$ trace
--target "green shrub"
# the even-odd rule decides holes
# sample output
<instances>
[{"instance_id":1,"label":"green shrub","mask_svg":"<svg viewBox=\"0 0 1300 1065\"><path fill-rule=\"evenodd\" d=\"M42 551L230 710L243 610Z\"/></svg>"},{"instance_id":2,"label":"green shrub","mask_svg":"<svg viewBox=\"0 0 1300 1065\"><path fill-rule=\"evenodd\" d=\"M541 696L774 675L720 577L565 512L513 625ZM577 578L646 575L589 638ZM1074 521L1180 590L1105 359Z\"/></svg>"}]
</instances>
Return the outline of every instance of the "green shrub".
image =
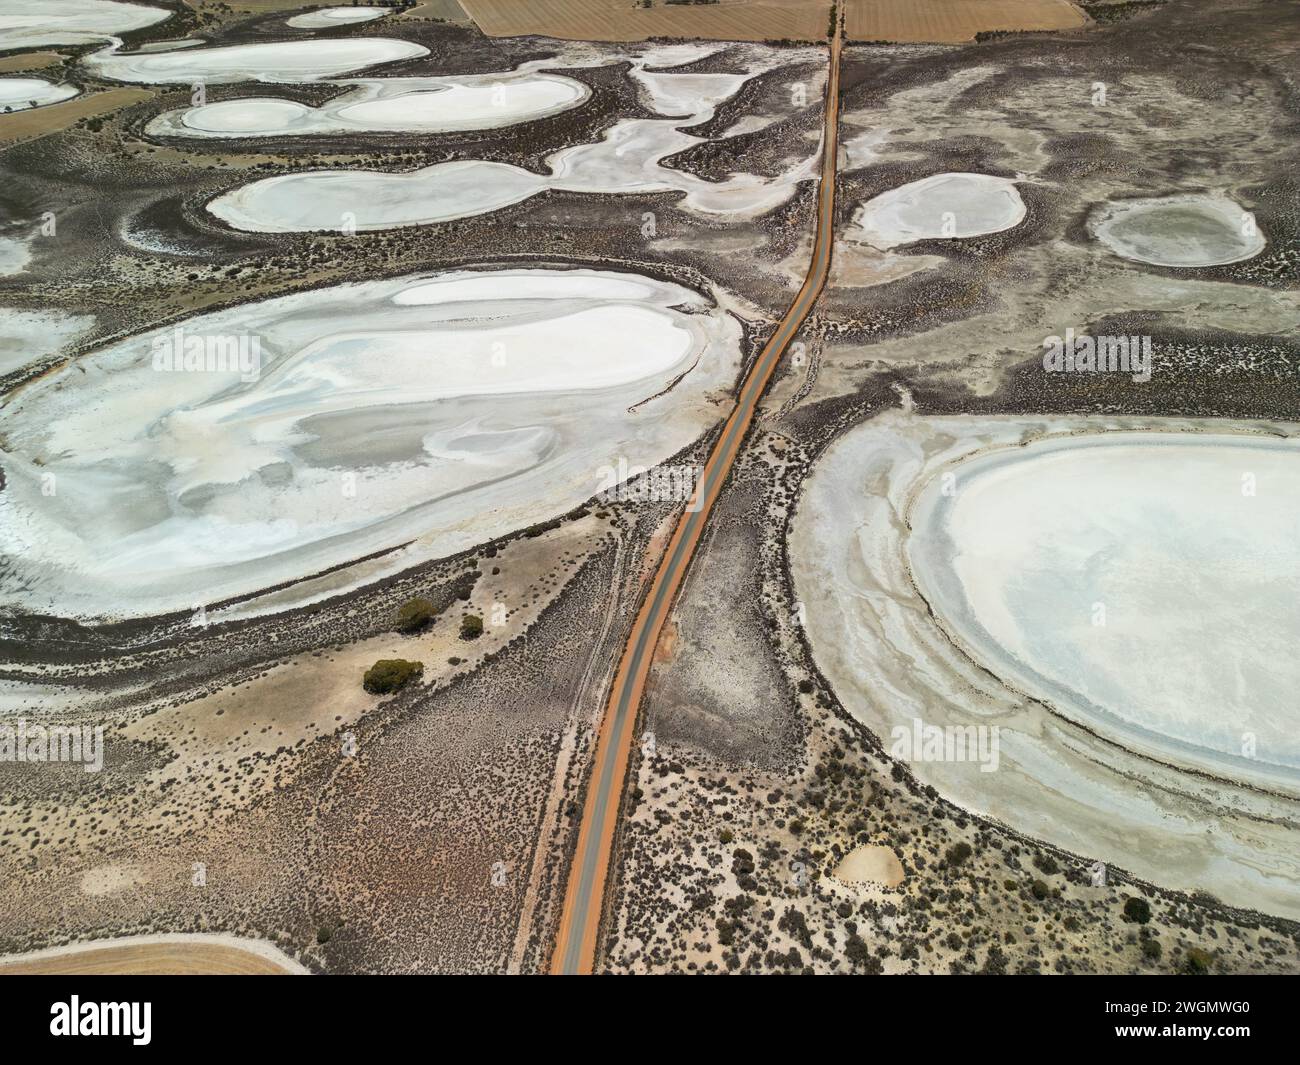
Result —
<instances>
[{"instance_id":1,"label":"green shrub","mask_svg":"<svg viewBox=\"0 0 1300 1065\"><path fill-rule=\"evenodd\" d=\"M1048 884L1044 881L1040 879L1035 879L1031 885L1031 893L1035 899L1041 901L1047 898L1050 894L1050 889Z\"/></svg>"},{"instance_id":2,"label":"green shrub","mask_svg":"<svg viewBox=\"0 0 1300 1065\"><path fill-rule=\"evenodd\" d=\"M424 667L422 662L397 659L379 660L364 673L363 686L366 691L372 694L386 694L399 690L411 680L418 677L422 674Z\"/></svg>"},{"instance_id":3,"label":"green shrub","mask_svg":"<svg viewBox=\"0 0 1300 1065\"><path fill-rule=\"evenodd\" d=\"M1208 951L1193 946L1187 952L1183 966L1184 973L1192 975L1204 975L1209 973L1214 958Z\"/></svg>"},{"instance_id":4,"label":"green shrub","mask_svg":"<svg viewBox=\"0 0 1300 1065\"><path fill-rule=\"evenodd\" d=\"M1135 896L1127 898L1123 910L1123 916L1126 921L1145 925L1151 919L1151 909L1149 904L1145 899Z\"/></svg>"},{"instance_id":5,"label":"green shrub","mask_svg":"<svg viewBox=\"0 0 1300 1065\"><path fill-rule=\"evenodd\" d=\"M404 633L411 633L416 632L423 628L436 617L437 611L434 605L430 600L420 597L414 597L403 604L397 612L395 624L396 631Z\"/></svg>"},{"instance_id":6,"label":"green shrub","mask_svg":"<svg viewBox=\"0 0 1300 1065\"><path fill-rule=\"evenodd\" d=\"M948 849L945 856L947 863L951 866L955 867L960 865L970 858L973 853L973 849L969 843L965 841L960 841Z\"/></svg>"},{"instance_id":7,"label":"green shrub","mask_svg":"<svg viewBox=\"0 0 1300 1065\"><path fill-rule=\"evenodd\" d=\"M1162 955L1162 947L1160 941L1154 938L1147 938L1142 941L1141 950L1143 957L1147 960L1153 962L1158 961Z\"/></svg>"},{"instance_id":8,"label":"green shrub","mask_svg":"<svg viewBox=\"0 0 1300 1065\"><path fill-rule=\"evenodd\" d=\"M482 635L484 628L482 617L475 615L467 615L462 619L459 636L463 640L474 640L478 638Z\"/></svg>"}]
</instances>

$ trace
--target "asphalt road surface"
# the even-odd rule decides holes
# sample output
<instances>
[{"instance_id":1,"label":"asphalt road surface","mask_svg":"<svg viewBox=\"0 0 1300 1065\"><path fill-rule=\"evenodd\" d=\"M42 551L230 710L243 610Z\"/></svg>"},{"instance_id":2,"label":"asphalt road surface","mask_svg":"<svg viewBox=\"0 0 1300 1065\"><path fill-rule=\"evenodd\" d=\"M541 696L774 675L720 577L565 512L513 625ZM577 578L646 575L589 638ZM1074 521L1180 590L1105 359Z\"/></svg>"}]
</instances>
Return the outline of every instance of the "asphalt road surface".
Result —
<instances>
[{"instance_id":1,"label":"asphalt road surface","mask_svg":"<svg viewBox=\"0 0 1300 1065\"><path fill-rule=\"evenodd\" d=\"M594 764L586 795L573 865L570 869L552 967L555 974L590 974L595 967L605 891L612 857L621 800L630 759L637 712L661 630L716 501L775 368L817 300L829 272L833 235L839 99L840 37L838 30L831 42L816 235L809 270L798 295L745 378L736 405L702 471L691 503L681 514L660 566L640 607L611 690L595 745Z\"/></svg>"}]
</instances>

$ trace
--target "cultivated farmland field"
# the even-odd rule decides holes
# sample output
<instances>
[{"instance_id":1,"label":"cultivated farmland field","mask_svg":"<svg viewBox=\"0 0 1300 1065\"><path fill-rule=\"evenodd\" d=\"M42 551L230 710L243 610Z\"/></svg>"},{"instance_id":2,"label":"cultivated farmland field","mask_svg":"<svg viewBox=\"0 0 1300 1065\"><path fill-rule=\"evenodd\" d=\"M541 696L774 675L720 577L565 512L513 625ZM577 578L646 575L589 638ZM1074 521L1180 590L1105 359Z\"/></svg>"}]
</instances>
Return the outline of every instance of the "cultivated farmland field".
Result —
<instances>
[{"instance_id":1,"label":"cultivated farmland field","mask_svg":"<svg viewBox=\"0 0 1300 1065\"><path fill-rule=\"evenodd\" d=\"M972 40L978 32L1000 30L1044 30L1067 29L1087 24L1087 16L1066 0L847 0L846 32L850 40L913 43L957 43Z\"/></svg>"},{"instance_id":2,"label":"cultivated farmland field","mask_svg":"<svg viewBox=\"0 0 1300 1065\"><path fill-rule=\"evenodd\" d=\"M118 88L70 99L64 102L8 114L0 115L0 144L8 144L40 137L52 132L66 129L82 119L103 115L138 102L154 95L153 91L134 88Z\"/></svg>"},{"instance_id":3,"label":"cultivated farmland field","mask_svg":"<svg viewBox=\"0 0 1300 1065\"><path fill-rule=\"evenodd\" d=\"M74 945L17 957L0 963L0 975L128 975L149 974L172 975L284 975L302 971L294 962L269 944L234 937L178 934L150 937L131 937L115 942Z\"/></svg>"},{"instance_id":4,"label":"cultivated farmland field","mask_svg":"<svg viewBox=\"0 0 1300 1065\"><path fill-rule=\"evenodd\" d=\"M513 0L462 0L461 5L485 33L496 37L534 34L574 40L633 41L656 37L695 38L746 41L775 40L822 40L827 36L830 0L723 0L708 4L670 4L657 0L648 8L636 8L630 0L531 0L526 4Z\"/></svg>"}]
</instances>

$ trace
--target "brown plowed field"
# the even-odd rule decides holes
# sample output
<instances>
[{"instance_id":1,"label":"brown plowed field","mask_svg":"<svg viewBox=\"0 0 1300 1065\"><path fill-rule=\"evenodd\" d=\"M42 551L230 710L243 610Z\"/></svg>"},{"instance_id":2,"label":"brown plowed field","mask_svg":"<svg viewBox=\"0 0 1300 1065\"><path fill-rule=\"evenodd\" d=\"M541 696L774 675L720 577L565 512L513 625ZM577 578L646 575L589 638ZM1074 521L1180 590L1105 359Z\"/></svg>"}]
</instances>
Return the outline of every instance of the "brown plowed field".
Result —
<instances>
[{"instance_id":1,"label":"brown plowed field","mask_svg":"<svg viewBox=\"0 0 1300 1065\"><path fill-rule=\"evenodd\" d=\"M575 40L632 41L655 37L668 37L752 41L772 39L825 40L828 32L830 0L724 0L711 4L669 4L656 0L650 8L636 8L632 0L461 0L461 5L485 33L492 36L539 35Z\"/></svg>"},{"instance_id":2,"label":"brown plowed field","mask_svg":"<svg viewBox=\"0 0 1300 1065\"><path fill-rule=\"evenodd\" d=\"M972 40L978 32L998 30L1048 30L1074 28L1089 22L1082 11L1066 0L847 0L846 32L849 40L912 43L958 43Z\"/></svg>"},{"instance_id":3,"label":"brown plowed field","mask_svg":"<svg viewBox=\"0 0 1300 1065\"><path fill-rule=\"evenodd\" d=\"M227 943L160 941L74 948L31 958L0 962L0 975L285 975L287 970L272 958Z\"/></svg>"}]
</instances>

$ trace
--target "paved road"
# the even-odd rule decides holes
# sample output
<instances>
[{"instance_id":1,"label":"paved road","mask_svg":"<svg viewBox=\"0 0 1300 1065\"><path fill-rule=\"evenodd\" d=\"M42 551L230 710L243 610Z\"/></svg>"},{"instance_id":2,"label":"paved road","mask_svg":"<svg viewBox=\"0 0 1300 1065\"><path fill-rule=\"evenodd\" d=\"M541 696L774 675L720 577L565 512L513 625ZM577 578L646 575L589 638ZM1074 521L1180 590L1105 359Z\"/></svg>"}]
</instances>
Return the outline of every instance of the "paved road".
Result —
<instances>
[{"instance_id":1,"label":"paved road","mask_svg":"<svg viewBox=\"0 0 1300 1065\"><path fill-rule=\"evenodd\" d=\"M692 504L682 513L649 591L638 612L606 705L595 747L594 764L584 804L573 866L570 871L551 970L557 974L589 974L595 966L602 910L622 794L630 758L637 712L661 630L711 512L774 370L820 294L829 271L833 233L839 97L840 40L838 32L831 43L816 237L809 272L796 298L745 378L735 407L703 469Z\"/></svg>"}]
</instances>

